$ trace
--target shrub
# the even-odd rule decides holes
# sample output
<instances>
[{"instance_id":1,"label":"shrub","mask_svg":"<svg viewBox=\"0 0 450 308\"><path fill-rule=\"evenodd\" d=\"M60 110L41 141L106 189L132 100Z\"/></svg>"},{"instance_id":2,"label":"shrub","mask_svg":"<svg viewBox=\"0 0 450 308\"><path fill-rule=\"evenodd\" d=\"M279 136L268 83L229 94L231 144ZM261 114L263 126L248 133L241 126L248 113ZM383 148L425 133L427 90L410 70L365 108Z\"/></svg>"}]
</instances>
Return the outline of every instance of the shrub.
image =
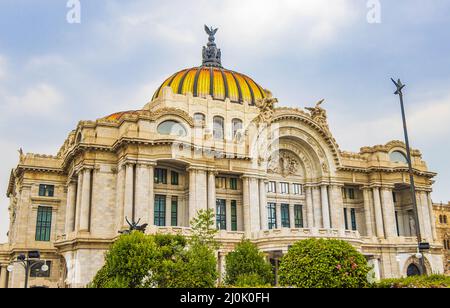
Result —
<instances>
[{"instance_id":1,"label":"shrub","mask_svg":"<svg viewBox=\"0 0 450 308\"><path fill-rule=\"evenodd\" d=\"M239 275L237 278L234 286L240 288L246 288L265 287L270 287L271 285L272 284L266 282L260 275L256 274L242 274L244 275Z\"/></svg>"},{"instance_id":2,"label":"shrub","mask_svg":"<svg viewBox=\"0 0 450 308\"><path fill-rule=\"evenodd\" d=\"M288 252L282 259L279 271L279 279L280 285L285 286L308 288L359 288L368 286L368 275L371 269L368 265L365 257L347 242L339 240L313 239L308 239L296 243L290 248Z\"/></svg>"},{"instance_id":3,"label":"shrub","mask_svg":"<svg viewBox=\"0 0 450 308\"><path fill-rule=\"evenodd\" d=\"M178 235L145 235L139 232L123 235L114 243L105 257L105 264L96 275L89 287L94 288L150 288L154 287L167 288L209 288L214 287L217 279L216 260L213 248L216 244L213 237L214 231L204 227L210 224L210 214L204 213L197 218L197 227L202 230L195 229L192 239L188 241L185 237Z\"/></svg>"},{"instance_id":4,"label":"shrub","mask_svg":"<svg viewBox=\"0 0 450 308\"><path fill-rule=\"evenodd\" d=\"M110 250L106 253L105 260L105 264L95 277L91 286L95 288L137 288L141 286L143 280L148 274L159 254L154 238L138 232L133 232L132 234L126 235L122 235L112 246Z\"/></svg>"},{"instance_id":5,"label":"shrub","mask_svg":"<svg viewBox=\"0 0 450 308\"><path fill-rule=\"evenodd\" d=\"M258 286L270 284L273 280L272 266L266 262L264 255L260 252L256 246L248 240L244 240L236 246L235 250L227 255L226 260L226 274L225 283L229 285L244 286Z\"/></svg>"},{"instance_id":6,"label":"shrub","mask_svg":"<svg viewBox=\"0 0 450 308\"><path fill-rule=\"evenodd\" d=\"M414 276L405 278L395 279L386 279L372 285L372 287L377 288L450 288L450 277L442 275L432 275L430 276Z\"/></svg>"}]
</instances>

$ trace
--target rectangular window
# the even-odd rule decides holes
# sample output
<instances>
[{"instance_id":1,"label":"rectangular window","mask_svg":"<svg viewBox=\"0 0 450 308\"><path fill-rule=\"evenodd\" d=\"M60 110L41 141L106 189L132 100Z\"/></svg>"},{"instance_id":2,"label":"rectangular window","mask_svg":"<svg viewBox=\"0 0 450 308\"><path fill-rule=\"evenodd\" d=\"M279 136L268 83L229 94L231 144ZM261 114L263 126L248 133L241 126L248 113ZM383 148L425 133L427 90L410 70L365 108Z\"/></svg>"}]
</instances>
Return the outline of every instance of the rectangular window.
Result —
<instances>
[{"instance_id":1,"label":"rectangular window","mask_svg":"<svg viewBox=\"0 0 450 308\"><path fill-rule=\"evenodd\" d=\"M179 185L179 173L174 171L171 171L171 184L174 185Z\"/></svg>"},{"instance_id":2,"label":"rectangular window","mask_svg":"<svg viewBox=\"0 0 450 308\"><path fill-rule=\"evenodd\" d=\"M397 236L400 236L399 222L398 211L395 211L395 218L396 224Z\"/></svg>"},{"instance_id":3,"label":"rectangular window","mask_svg":"<svg viewBox=\"0 0 450 308\"><path fill-rule=\"evenodd\" d=\"M156 168L155 171L155 183L158 184L167 184L167 171L166 169Z\"/></svg>"},{"instance_id":4,"label":"rectangular window","mask_svg":"<svg viewBox=\"0 0 450 308\"><path fill-rule=\"evenodd\" d=\"M295 228L302 228L304 227L303 218L303 206L301 205L296 205L294 206L295 222Z\"/></svg>"},{"instance_id":5,"label":"rectangular window","mask_svg":"<svg viewBox=\"0 0 450 308\"><path fill-rule=\"evenodd\" d=\"M37 278L46 278L50 277L51 273L51 266L52 262L50 261L44 261L40 261L33 263L30 267L30 276L28 277ZM45 264L48 266L48 270L46 271L42 271L41 267Z\"/></svg>"},{"instance_id":6,"label":"rectangular window","mask_svg":"<svg viewBox=\"0 0 450 308\"><path fill-rule=\"evenodd\" d=\"M276 208L276 204L274 203L268 203L268 208L267 206L268 212L268 227L271 231L271 229L276 229L277 225Z\"/></svg>"},{"instance_id":7,"label":"rectangular window","mask_svg":"<svg viewBox=\"0 0 450 308\"><path fill-rule=\"evenodd\" d=\"M281 183L281 193L284 194L289 194L289 183Z\"/></svg>"},{"instance_id":8,"label":"rectangular window","mask_svg":"<svg viewBox=\"0 0 450 308\"><path fill-rule=\"evenodd\" d=\"M347 208L344 208L344 215L345 229L347 230L349 229L348 220L347 212Z\"/></svg>"},{"instance_id":9,"label":"rectangular window","mask_svg":"<svg viewBox=\"0 0 450 308\"><path fill-rule=\"evenodd\" d=\"M39 187L39 196L49 197L53 197L54 195L54 190L55 186L53 185L40 184Z\"/></svg>"},{"instance_id":10,"label":"rectangular window","mask_svg":"<svg viewBox=\"0 0 450 308\"><path fill-rule=\"evenodd\" d=\"M171 226L177 226L178 224L178 197L174 196L172 197L171 208Z\"/></svg>"},{"instance_id":11,"label":"rectangular window","mask_svg":"<svg viewBox=\"0 0 450 308\"><path fill-rule=\"evenodd\" d=\"M216 221L217 229L220 230L226 230L227 226L226 225L226 200L222 199L217 199L216 204Z\"/></svg>"},{"instance_id":12,"label":"rectangular window","mask_svg":"<svg viewBox=\"0 0 450 308\"><path fill-rule=\"evenodd\" d=\"M237 204L236 200L232 200L231 203L231 230L233 231L237 231Z\"/></svg>"},{"instance_id":13,"label":"rectangular window","mask_svg":"<svg viewBox=\"0 0 450 308\"><path fill-rule=\"evenodd\" d=\"M239 189L238 188L238 179L236 178L230 178L230 189L235 190Z\"/></svg>"},{"instance_id":14,"label":"rectangular window","mask_svg":"<svg viewBox=\"0 0 450 308\"><path fill-rule=\"evenodd\" d=\"M356 215L356 211L353 207L351 210L351 220L352 230L355 231L357 230Z\"/></svg>"},{"instance_id":15,"label":"rectangular window","mask_svg":"<svg viewBox=\"0 0 450 308\"><path fill-rule=\"evenodd\" d=\"M281 204L281 219L282 227L285 228L290 228L290 217L289 208L289 204Z\"/></svg>"},{"instance_id":16,"label":"rectangular window","mask_svg":"<svg viewBox=\"0 0 450 308\"><path fill-rule=\"evenodd\" d=\"M276 183L277 182L271 181L267 183L267 192L270 193L276 193Z\"/></svg>"},{"instance_id":17,"label":"rectangular window","mask_svg":"<svg viewBox=\"0 0 450 308\"><path fill-rule=\"evenodd\" d=\"M222 177L216 177L216 188L219 189L226 189L226 178Z\"/></svg>"},{"instance_id":18,"label":"rectangular window","mask_svg":"<svg viewBox=\"0 0 450 308\"><path fill-rule=\"evenodd\" d=\"M355 199L355 190L353 188L349 188L348 191L348 195L347 193L348 199L353 200Z\"/></svg>"},{"instance_id":19,"label":"rectangular window","mask_svg":"<svg viewBox=\"0 0 450 308\"><path fill-rule=\"evenodd\" d=\"M39 208L38 206L37 218L36 229L35 240L37 241L41 241L46 242L50 241L51 234L52 214L52 208L50 207L44 207L40 206Z\"/></svg>"},{"instance_id":20,"label":"rectangular window","mask_svg":"<svg viewBox=\"0 0 450 308\"><path fill-rule=\"evenodd\" d=\"M302 185L300 184L293 184L293 188L295 196L296 195L302 195Z\"/></svg>"},{"instance_id":21,"label":"rectangular window","mask_svg":"<svg viewBox=\"0 0 450 308\"><path fill-rule=\"evenodd\" d=\"M166 225L165 221L166 215L166 196L164 195L155 195L154 219L154 224L155 226L159 226L161 227Z\"/></svg>"}]
</instances>

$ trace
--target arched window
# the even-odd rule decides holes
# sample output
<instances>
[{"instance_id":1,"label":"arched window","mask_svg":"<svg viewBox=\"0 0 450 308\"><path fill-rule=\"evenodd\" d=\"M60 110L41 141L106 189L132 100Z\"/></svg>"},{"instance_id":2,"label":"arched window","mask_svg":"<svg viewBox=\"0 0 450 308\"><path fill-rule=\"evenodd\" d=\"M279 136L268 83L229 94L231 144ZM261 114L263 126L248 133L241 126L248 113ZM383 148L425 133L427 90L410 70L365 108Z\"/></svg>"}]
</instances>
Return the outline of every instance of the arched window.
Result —
<instances>
[{"instance_id":1,"label":"arched window","mask_svg":"<svg viewBox=\"0 0 450 308\"><path fill-rule=\"evenodd\" d=\"M443 219L442 215L439 215L439 223L442 224L443 223Z\"/></svg>"},{"instance_id":2,"label":"arched window","mask_svg":"<svg viewBox=\"0 0 450 308\"><path fill-rule=\"evenodd\" d=\"M157 129L158 133L164 135L168 135L182 137L186 136L187 134L186 130L183 125L176 121L172 120L168 120L166 121L165 121L160 124L159 125Z\"/></svg>"},{"instance_id":3,"label":"arched window","mask_svg":"<svg viewBox=\"0 0 450 308\"><path fill-rule=\"evenodd\" d=\"M443 223L446 224L447 224L447 217L445 214L443 218Z\"/></svg>"},{"instance_id":4,"label":"arched window","mask_svg":"<svg viewBox=\"0 0 450 308\"><path fill-rule=\"evenodd\" d=\"M243 124L242 120L238 119L233 119L232 122L232 135L233 139L237 139L238 140L241 138L242 134Z\"/></svg>"},{"instance_id":5,"label":"arched window","mask_svg":"<svg viewBox=\"0 0 450 308\"><path fill-rule=\"evenodd\" d=\"M194 120L195 127L196 126L203 126L205 123L205 118L206 118L204 114L202 113L195 113L193 118Z\"/></svg>"},{"instance_id":6,"label":"arched window","mask_svg":"<svg viewBox=\"0 0 450 308\"><path fill-rule=\"evenodd\" d=\"M408 161L404 153L399 151L395 151L390 154L390 160L393 162L402 163L407 164L408 162Z\"/></svg>"},{"instance_id":7,"label":"arched window","mask_svg":"<svg viewBox=\"0 0 450 308\"><path fill-rule=\"evenodd\" d=\"M417 265L413 264L410 264L407 269L407 275L408 277L415 276L420 276L421 273L420 270Z\"/></svg>"},{"instance_id":8,"label":"arched window","mask_svg":"<svg viewBox=\"0 0 450 308\"><path fill-rule=\"evenodd\" d=\"M215 116L213 119L213 133L214 139L219 140L223 140L225 136L224 133L224 118L220 116Z\"/></svg>"}]
</instances>

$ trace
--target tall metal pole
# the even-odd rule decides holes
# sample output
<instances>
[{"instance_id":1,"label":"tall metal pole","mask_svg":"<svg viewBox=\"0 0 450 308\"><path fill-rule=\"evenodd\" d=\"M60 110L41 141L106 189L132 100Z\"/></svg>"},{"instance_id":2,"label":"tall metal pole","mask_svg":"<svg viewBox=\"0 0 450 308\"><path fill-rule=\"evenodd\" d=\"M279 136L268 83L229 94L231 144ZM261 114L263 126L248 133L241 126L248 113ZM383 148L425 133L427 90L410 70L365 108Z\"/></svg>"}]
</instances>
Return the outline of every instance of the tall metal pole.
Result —
<instances>
[{"instance_id":1,"label":"tall metal pole","mask_svg":"<svg viewBox=\"0 0 450 308\"><path fill-rule=\"evenodd\" d=\"M404 133L408 164L410 181L410 190L415 216L416 231L418 246L418 250L421 242L422 244L422 238L420 226L419 221L418 209L416 195L414 176L412 165L411 153L410 148L408 132L404 105L403 98L403 91L404 86L399 78L397 82L393 79L390 80L396 85L397 91L393 94L399 95L400 101L403 124ZM421 273L422 275L426 274L423 257L424 259L423 253L421 259L420 257Z\"/></svg>"}]
</instances>

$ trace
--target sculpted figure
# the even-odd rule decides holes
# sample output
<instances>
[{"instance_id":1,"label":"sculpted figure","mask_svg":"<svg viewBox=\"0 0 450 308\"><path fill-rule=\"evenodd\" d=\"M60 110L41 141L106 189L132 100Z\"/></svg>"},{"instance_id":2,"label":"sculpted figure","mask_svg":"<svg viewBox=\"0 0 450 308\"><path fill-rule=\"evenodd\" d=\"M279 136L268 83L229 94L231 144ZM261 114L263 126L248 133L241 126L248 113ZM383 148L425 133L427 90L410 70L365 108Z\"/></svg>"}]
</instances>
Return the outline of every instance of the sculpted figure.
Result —
<instances>
[{"instance_id":1,"label":"sculpted figure","mask_svg":"<svg viewBox=\"0 0 450 308\"><path fill-rule=\"evenodd\" d=\"M304 108L310 112L312 120L316 122L320 125L328 130L329 130L327 120L327 115L326 110L321 107L325 100L323 98L321 101L317 102L315 107L310 107Z\"/></svg>"}]
</instances>

